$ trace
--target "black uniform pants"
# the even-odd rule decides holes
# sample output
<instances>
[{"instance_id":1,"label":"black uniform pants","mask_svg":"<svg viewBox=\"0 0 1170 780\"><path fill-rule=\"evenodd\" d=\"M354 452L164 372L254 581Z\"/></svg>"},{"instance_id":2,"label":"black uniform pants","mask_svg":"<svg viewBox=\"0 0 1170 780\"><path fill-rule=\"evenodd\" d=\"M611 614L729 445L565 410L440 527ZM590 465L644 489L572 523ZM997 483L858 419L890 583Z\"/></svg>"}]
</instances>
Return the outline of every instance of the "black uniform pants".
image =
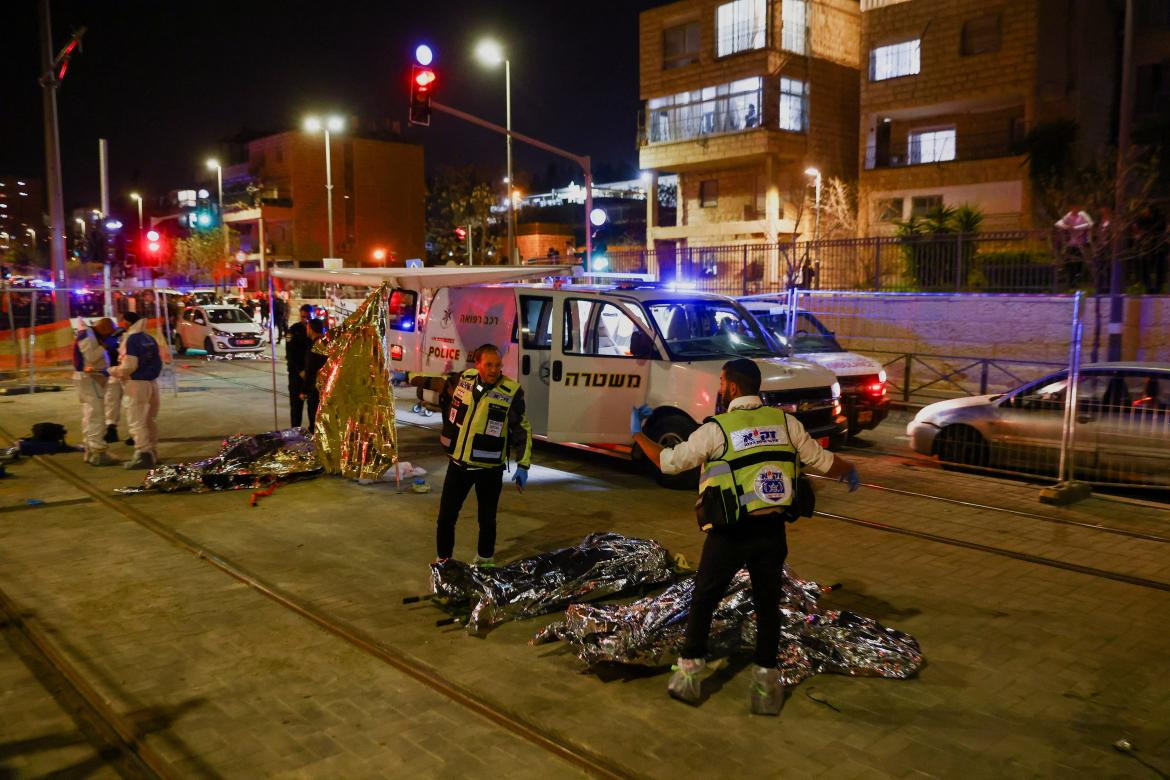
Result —
<instances>
[{"instance_id":1,"label":"black uniform pants","mask_svg":"<svg viewBox=\"0 0 1170 780\"><path fill-rule=\"evenodd\" d=\"M787 552L785 524L782 518L778 517L750 517L730 526L709 531L705 541L693 594L682 657L692 659L706 657L709 631L714 611L724 596L735 573L746 564L751 580L753 604L757 618L757 639L754 663L767 668L776 668L780 630L779 604L782 593L782 571Z\"/></svg>"},{"instance_id":2,"label":"black uniform pants","mask_svg":"<svg viewBox=\"0 0 1170 780\"><path fill-rule=\"evenodd\" d=\"M455 539L455 528L461 508L471 489L475 488L478 507L478 520L479 530L477 550L480 557L493 558L496 536L496 518L499 499L502 491L503 467L471 469L451 460L444 482L440 503L436 537L437 558L448 558L452 556Z\"/></svg>"},{"instance_id":3,"label":"black uniform pants","mask_svg":"<svg viewBox=\"0 0 1170 780\"><path fill-rule=\"evenodd\" d=\"M290 409L291 427L301 427L302 421L305 402L300 396L304 389L304 383L301 377L291 372L288 376L289 399Z\"/></svg>"},{"instance_id":4,"label":"black uniform pants","mask_svg":"<svg viewBox=\"0 0 1170 780\"><path fill-rule=\"evenodd\" d=\"M305 402L308 409L308 414L309 432L315 432L315 423L320 401L320 395L316 392L307 392Z\"/></svg>"}]
</instances>

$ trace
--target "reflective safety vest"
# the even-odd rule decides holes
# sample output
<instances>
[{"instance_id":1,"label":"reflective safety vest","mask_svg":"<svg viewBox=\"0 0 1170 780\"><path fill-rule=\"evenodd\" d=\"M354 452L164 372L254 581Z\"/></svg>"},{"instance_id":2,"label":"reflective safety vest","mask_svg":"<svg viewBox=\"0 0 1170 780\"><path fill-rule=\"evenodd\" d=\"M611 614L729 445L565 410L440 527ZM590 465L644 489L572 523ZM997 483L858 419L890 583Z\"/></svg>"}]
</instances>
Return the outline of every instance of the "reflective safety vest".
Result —
<instances>
[{"instance_id":1,"label":"reflective safety vest","mask_svg":"<svg viewBox=\"0 0 1170 780\"><path fill-rule=\"evenodd\" d=\"M480 382L478 371L473 368L463 372L453 393L450 406L444 419L440 442L453 459L462 464L477 467L498 467L506 464L508 451L508 417L511 406L521 388L519 382L503 376L496 385L485 389L477 402L474 396L475 385ZM528 434L524 452L518 462L520 466L529 467L531 454L531 438L529 425L525 419L522 424Z\"/></svg>"},{"instance_id":2,"label":"reflective safety vest","mask_svg":"<svg viewBox=\"0 0 1170 780\"><path fill-rule=\"evenodd\" d=\"M733 522L746 514L775 510L779 516L794 502L799 466L798 452L789 438L785 412L773 407L762 406L754 409L737 409L707 419L718 424L724 433L725 445L722 455L707 462L702 467L699 486L700 496L711 487L720 492L720 503L727 508L728 522Z\"/></svg>"}]
</instances>

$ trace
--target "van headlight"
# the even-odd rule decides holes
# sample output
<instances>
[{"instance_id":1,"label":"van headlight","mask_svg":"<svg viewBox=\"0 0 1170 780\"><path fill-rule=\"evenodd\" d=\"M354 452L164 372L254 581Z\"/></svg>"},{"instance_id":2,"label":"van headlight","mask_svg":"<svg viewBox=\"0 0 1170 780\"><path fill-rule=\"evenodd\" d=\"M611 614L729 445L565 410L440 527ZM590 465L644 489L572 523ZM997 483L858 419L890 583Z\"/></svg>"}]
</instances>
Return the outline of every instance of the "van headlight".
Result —
<instances>
[{"instance_id":1,"label":"van headlight","mask_svg":"<svg viewBox=\"0 0 1170 780\"><path fill-rule=\"evenodd\" d=\"M833 399L840 399L841 395L841 387L840 382L836 381L831 384L831 395Z\"/></svg>"}]
</instances>

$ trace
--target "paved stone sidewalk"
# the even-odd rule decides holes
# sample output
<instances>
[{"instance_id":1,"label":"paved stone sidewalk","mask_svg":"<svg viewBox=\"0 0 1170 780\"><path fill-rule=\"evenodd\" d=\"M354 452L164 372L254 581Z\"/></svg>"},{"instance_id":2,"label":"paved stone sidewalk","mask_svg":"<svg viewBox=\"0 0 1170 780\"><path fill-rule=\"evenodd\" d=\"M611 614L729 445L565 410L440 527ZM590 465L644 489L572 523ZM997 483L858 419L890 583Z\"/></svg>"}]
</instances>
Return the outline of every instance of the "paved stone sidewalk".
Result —
<instances>
[{"instance_id":1,"label":"paved stone sidewalk","mask_svg":"<svg viewBox=\"0 0 1170 780\"><path fill-rule=\"evenodd\" d=\"M917 680L898 681L819 676L796 688L779 720L746 715L746 675L737 669L700 709L687 708L665 697L663 673L585 674L564 646L527 647L526 641L552 617L507 624L479 639L456 627L434 628L439 612L427 604L402 606L401 597L425 592L442 463L428 431L403 427L403 456L432 470L430 495L396 494L392 485L363 486L328 478L283 487L250 510L244 493L131 497L126 501L319 608L350 622L456 683L640 774L651 776L962 776L1139 775L1147 770L1110 747L1114 739L1131 738L1150 762L1170 767L1170 683L1161 672L1168 647L1161 624L1170 610L1170 594L824 519L798 522L790 532L791 564L800 576L845 584L826 604L859 612L916 635L929 662ZM327 707L305 705L285 688L335 690L344 701L364 700L348 678L360 667L368 690L398 692L402 719L414 713L415 693L310 630L205 565L183 557L137 526L107 518L98 528L75 507L37 535L6 533L19 549L23 591L69 619L71 641L84 643L86 658L154 675L153 696L173 707L193 696L231 702L227 692L245 692L239 711L203 720L195 707L176 722L186 745L238 758L254 729L292 751L239 758L282 771L316 775L323 766L310 759L322 733L338 745L359 737ZM605 529L654 538L695 560L702 540L690 517L690 494L664 490L626 463L540 446L528 491L520 496L508 485L502 502L499 555L509 559L577 541L589 531ZM1035 554L1087 554L1120 566L1131 549L1135 566L1153 566L1134 540L890 494L871 490L848 496L838 485L825 485L818 497L822 510L891 522L910 520L934 534L966 533L986 544L1049 545ZM271 428L271 401L257 391L207 378L214 388L163 400L164 457L208 455L222 433ZM894 459L867 458L866 478L892 487L966 495L982 491L985 502L1054 513L1026 499L1029 487L926 469L909 472ZM413 744L441 755L457 728L424 706ZM147 637L109 638L170 615L157 633L166 650L155 667L136 644ZM59 461L107 488L127 483L126 471L85 468L74 455ZM92 534L132 552L133 572L84 546ZM80 560L86 566L84 597L51 569L63 560ZM47 399L35 396L21 407L20 420L53 419ZM468 510L459 527L457 555L471 555L475 522ZM454 771L467 756L455 752L447 763L419 763L425 776ZM8 587L8 555L0 557L0 585ZM269 717L271 711L300 717L287 725ZM290 670L278 682L258 670ZM1072 509L1082 518L1113 509ZM249 695L267 705L249 714ZM478 739L501 739L488 728ZM460 733L459 746L477 741Z\"/></svg>"}]
</instances>

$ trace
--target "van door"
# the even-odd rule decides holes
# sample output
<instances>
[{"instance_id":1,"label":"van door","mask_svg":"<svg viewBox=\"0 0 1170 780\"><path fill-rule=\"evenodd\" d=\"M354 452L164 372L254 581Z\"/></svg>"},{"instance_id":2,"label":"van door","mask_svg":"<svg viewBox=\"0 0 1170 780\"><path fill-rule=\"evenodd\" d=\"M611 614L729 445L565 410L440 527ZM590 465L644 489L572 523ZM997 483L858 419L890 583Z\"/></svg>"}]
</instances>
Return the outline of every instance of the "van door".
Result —
<instances>
[{"instance_id":1,"label":"van door","mask_svg":"<svg viewBox=\"0 0 1170 780\"><path fill-rule=\"evenodd\" d=\"M520 360L518 378L523 388L526 405L526 415L534 434L547 435L549 414L549 391L551 371L554 309L553 298L547 295L534 295L521 293L518 297L517 326L518 332L517 337Z\"/></svg>"},{"instance_id":2,"label":"van door","mask_svg":"<svg viewBox=\"0 0 1170 780\"><path fill-rule=\"evenodd\" d=\"M586 296L575 297L570 293L555 297L552 362L549 410L549 440L598 444L629 444L633 438L628 427L631 409L644 403L647 396L651 360L654 355L653 339L640 312L632 316L622 303L601 298Z\"/></svg>"}]
</instances>

